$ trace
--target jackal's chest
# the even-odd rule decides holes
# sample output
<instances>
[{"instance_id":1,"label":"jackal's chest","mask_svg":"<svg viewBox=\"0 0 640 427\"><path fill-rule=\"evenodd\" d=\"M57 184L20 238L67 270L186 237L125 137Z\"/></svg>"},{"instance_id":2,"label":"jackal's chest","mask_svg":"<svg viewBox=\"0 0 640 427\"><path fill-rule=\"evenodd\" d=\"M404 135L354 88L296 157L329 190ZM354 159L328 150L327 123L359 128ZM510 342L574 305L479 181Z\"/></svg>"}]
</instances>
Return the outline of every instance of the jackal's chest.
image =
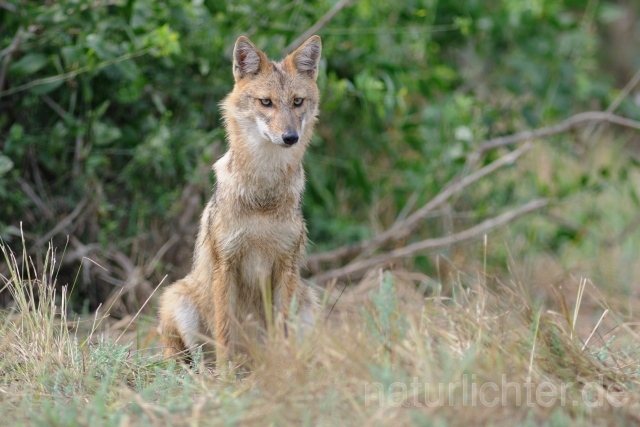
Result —
<instances>
[{"instance_id":1,"label":"jackal's chest","mask_svg":"<svg viewBox=\"0 0 640 427\"><path fill-rule=\"evenodd\" d=\"M292 255L298 252L303 238L304 228L301 218L293 218L289 220L280 221L265 215L258 214L240 215L236 216L229 214L220 219L217 229L219 249L225 258L232 258L238 260L251 260L259 264L274 262L283 257Z\"/></svg>"},{"instance_id":2,"label":"jackal's chest","mask_svg":"<svg viewBox=\"0 0 640 427\"><path fill-rule=\"evenodd\" d=\"M257 291L264 285L270 284L278 287L285 271L289 271L293 268L297 270L297 263L300 253L304 230L300 222L294 221L285 224L263 218L259 214L227 221L218 239L218 251L225 263L232 266L238 280L238 292L248 292L245 299L259 304L261 300Z\"/></svg>"},{"instance_id":3,"label":"jackal's chest","mask_svg":"<svg viewBox=\"0 0 640 427\"><path fill-rule=\"evenodd\" d=\"M241 268L267 270L284 259L298 258L305 235L305 228L301 213L298 208L304 185L304 177L301 171L289 177L282 175L282 171L271 164L271 172L264 177L255 168L245 172L242 176L233 174L232 155L229 151L215 165L217 184L215 199L216 204L213 231L219 255Z\"/></svg>"}]
</instances>

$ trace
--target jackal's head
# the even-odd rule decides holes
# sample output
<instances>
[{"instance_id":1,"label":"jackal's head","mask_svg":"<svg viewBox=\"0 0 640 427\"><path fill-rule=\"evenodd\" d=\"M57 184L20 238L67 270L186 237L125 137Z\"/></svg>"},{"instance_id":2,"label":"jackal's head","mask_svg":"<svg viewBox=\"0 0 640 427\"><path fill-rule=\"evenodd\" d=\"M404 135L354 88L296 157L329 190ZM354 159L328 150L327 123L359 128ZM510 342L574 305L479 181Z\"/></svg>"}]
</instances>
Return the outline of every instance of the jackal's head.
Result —
<instances>
[{"instance_id":1,"label":"jackal's head","mask_svg":"<svg viewBox=\"0 0 640 427\"><path fill-rule=\"evenodd\" d=\"M304 149L310 139L318 111L319 93L316 82L321 51L321 40L319 36L312 36L295 51L279 62L272 61L247 38L242 36L236 42L233 54L233 72L235 80L234 89L222 103L222 107L231 145L247 143L255 148L274 147L297 151Z\"/></svg>"}]
</instances>

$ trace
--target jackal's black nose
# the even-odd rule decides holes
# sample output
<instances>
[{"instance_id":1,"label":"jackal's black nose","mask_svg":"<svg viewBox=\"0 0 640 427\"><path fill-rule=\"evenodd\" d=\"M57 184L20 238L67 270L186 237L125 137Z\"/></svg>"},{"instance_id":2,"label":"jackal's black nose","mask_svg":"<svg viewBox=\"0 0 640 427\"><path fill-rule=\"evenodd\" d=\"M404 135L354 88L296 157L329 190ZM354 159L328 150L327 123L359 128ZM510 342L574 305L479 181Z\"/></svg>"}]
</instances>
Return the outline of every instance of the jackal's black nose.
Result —
<instances>
[{"instance_id":1,"label":"jackal's black nose","mask_svg":"<svg viewBox=\"0 0 640 427\"><path fill-rule=\"evenodd\" d=\"M299 141L299 136L297 132L287 132L282 135L282 138L284 142L284 143L290 146L294 144Z\"/></svg>"}]
</instances>

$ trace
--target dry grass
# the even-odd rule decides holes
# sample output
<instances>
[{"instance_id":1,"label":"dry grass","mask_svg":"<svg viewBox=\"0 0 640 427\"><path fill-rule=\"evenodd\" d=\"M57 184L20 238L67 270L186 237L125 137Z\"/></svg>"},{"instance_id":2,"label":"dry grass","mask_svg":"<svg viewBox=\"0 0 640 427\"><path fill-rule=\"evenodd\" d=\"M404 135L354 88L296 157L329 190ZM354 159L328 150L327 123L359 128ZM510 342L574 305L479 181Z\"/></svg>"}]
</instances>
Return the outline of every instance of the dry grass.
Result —
<instances>
[{"instance_id":1,"label":"dry grass","mask_svg":"<svg viewBox=\"0 0 640 427\"><path fill-rule=\"evenodd\" d=\"M38 275L32 265L19 265L6 247L2 249L13 274L3 280L16 303L12 310L3 314L0 332L0 411L5 425L215 425L441 425L516 424L585 425L640 424L639 339L636 326L605 300L590 280L572 279L531 292L528 284L518 279L517 268L508 281L486 276L482 270L472 276L462 273L444 285L415 272L371 270L361 282L345 290L330 315L303 343L274 334L265 345L253 347L249 371L236 370L232 365L218 373L197 357L193 370L161 360L153 321L128 318L116 323L98 318L75 323L66 319L65 292L55 292L55 251L49 251L44 271ZM343 289L339 287L327 292L326 316ZM597 326L598 320L606 308L608 312Z\"/></svg>"}]
</instances>

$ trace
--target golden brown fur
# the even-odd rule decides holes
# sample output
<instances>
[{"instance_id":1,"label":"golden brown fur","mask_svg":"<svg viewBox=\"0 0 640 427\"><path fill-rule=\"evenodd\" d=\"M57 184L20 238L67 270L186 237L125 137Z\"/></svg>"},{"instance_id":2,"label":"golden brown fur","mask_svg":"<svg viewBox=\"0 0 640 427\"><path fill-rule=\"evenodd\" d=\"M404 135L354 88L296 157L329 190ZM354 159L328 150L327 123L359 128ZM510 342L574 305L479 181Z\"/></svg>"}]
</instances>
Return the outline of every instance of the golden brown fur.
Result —
<instances>
[{"instance_id":1,"label":"golden brown fur","mask_svg":"<svg viewBox=\"0 0 640 427\"><path fill-rule=\"evenodd\" d=\"M216 188L201 217L192 270L187 276L168 287L161 297L159 313L164 355L168 357L197 346L202 336L215 336L217 359L221 360L241 350L242 339L266 327L268 310L284 319L291 319L290 308L294 307L301 324L310 326L317 310L317 298L312 289L302 282L299 273L299 264L304 256L306 229L300 208L304 185L303 156L310 139L318 111L319 94L316 81L321 50L320 38L314 35L298 49L279 63L272 62L245 37L240 37L235 45L233 70L235 81L234 89L221 104L228 136L229 150L215 165Z\"/></svg>"}]
</instances>

